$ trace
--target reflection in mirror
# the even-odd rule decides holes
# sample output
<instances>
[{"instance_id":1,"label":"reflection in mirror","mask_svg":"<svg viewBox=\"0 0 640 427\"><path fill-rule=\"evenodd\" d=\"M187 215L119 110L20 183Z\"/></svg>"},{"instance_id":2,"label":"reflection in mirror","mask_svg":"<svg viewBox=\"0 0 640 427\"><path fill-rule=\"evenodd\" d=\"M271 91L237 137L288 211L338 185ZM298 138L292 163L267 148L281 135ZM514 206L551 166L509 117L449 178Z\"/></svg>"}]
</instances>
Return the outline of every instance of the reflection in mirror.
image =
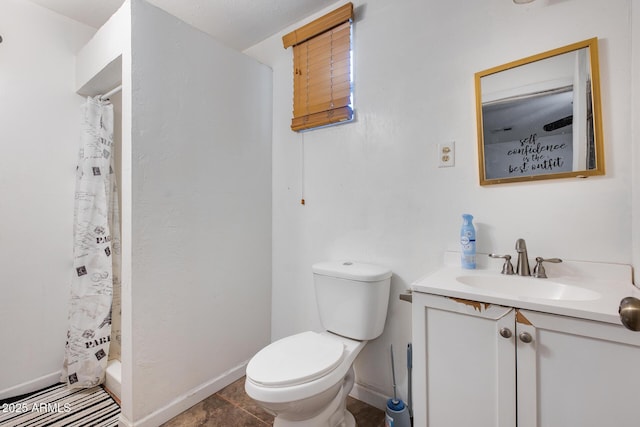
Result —
<instances>
[{"instance_id":1,"label":"reflection in mirror","mask_svg":"<svg viewBox=\"0 0 640 427\"><path fill-rule=\"evenodd\" d=\"M480 181L481 185L554 178L579 177L604 174L603 147L600 108L597 38L585 41L476 73L476 96L478 123L478 144Z\"/></svg>"}]
</instances>

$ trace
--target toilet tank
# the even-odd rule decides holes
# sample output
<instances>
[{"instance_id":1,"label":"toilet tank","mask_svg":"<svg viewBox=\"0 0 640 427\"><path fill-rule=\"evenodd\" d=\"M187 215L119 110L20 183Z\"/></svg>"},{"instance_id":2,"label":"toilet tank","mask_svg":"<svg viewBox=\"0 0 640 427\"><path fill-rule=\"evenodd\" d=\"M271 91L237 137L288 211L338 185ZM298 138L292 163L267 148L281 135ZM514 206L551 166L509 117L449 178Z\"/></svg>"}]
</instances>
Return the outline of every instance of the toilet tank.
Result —
<instances>
[{"instance_id":1,"label":"toilet tank","mask_svg":"<svg viewBox=\"0 0 640 427\"><path fill-rule=\"evenodd\" d=\"M312 268L314 279L316 298L322 324L325 329L336 334L357 340L371 340L382 334L386 319L390 288L391 271L384 267L372 264L345 261L347 262L325 262L314 264Z\"/></svg>"}]
</instances>

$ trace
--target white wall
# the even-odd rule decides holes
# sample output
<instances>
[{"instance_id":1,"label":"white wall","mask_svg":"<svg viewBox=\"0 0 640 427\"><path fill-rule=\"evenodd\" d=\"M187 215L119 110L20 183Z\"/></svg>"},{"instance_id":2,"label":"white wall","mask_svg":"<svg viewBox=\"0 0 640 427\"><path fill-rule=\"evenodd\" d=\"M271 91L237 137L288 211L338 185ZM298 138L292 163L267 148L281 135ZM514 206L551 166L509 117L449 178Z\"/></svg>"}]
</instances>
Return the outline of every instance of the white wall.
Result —
<instances>
[{"instance_id":1,"label":"white wall","mask_svg":"<svg viewBox=\"0 0 640 427\"><path fill-rule=\"evenodd\" d=\"M633 211L632 220L633 264L636 268L640 268L640 145L636 142L640 140L640 5L636 2L631 2L631 6L632 36L631 40L632 78L631 84L632 102L631 108L632 138L636 143L632 144L632 162L633 166L632 197ZM635 276L635 283L640 286L640 280L636 271Z\"/></svg>"},{"instance_id":2,"label":"white wall","mask_svg":"<svg viewBox=\"0 0 640 427\"><path fill-rule=\"evenodd\" d=\"M130 4L126 1L100 28L91 39L76 55L76 71L75 75L76 87L78 93L92 96L107 93L122 82L122 57L124 46L130 43Z\"/></svg>"},{"instance_id":3,"label":"white wall","mask_svg":"<svg viewBox=\"0 0 640 427\"><path fill-rule=\"evenodd\" d=\"M387 329L382 338L369 344L357 363L359 383L390 395L389 342L401 353L410 338L409 306L396 296L421 275L438 267L443 250L456 249L461 213L469 211L477 217L480 251L511 252L517 236L527 238L531 255L640 264L639 186L640 151L633 144L638 134L639 8L629 0L608 3L595 0L540 1L519 7L506 0L428 1L355 1L357 18L354 29L356 123L305 133L304 193L307 204L301 207L301 135L289 131L292 89L290 52L282 48L280 37L299 23L247 51L273 68L273 339L306 329L319 329L310 269L314 261L348 257L387 265L395 272ZM210 379L247 358L268 340L269 306L269 253L253 258L256 268L232 263L223 268L219 246L211 250L205 240L222 241L228 229L218 227L217 216L230 223L230 212L220 212L219 197L255 216L261 228L253 237L249 229L228 252L268 247L270 215L264 208L270 187L224 194L225 175L245 186L241 170L227 170L224 161L247 145L219 139L212 145L205 135L220 124L197 108L227 89L214 86L215 61L198 53L200 48L232 55L205 36L143 5L136 15L143 30L135 44L142 52L135 79L135 110L159 115L163 126L159 129L146 113L134 117L136 137L133 156L122 167L126 175L135 163L133 217L135 224L134 276L141 285L134 290L134 346L136 365L128 368L128 402L135 401L135 419L140 419L179 394ZM0 188L3 225L0 229L0 267L1 271L0 330L4 339L0 358L0 392L43 376L55 380L62 360L72 240L73 189L81 97L74 94L74 55L96 31L25 1L4 0L0 4L0 89ZM593 36L599 36L607 171L606 177L484 187L477 186L473 72ZM436 143L456 139L456 167L436 169ZM234 268L248 276L240 283L209 279L211 270L227 276ZM251 158L245 166L269 182L269 165ZM212 254L189 261L185 254L193 249ZM400 391L406 390L406 379L397 356ZM224 151L214 166L207 165L217 147ZM123 110L130 112L131 93L123 93ZM159 203L164 207L162 219L152 213ZM131 69L131 57L123 56L123 68ZM175 152L174 141L180 140L185 152ZM171 256L159 251L164 243L172 249ZM174 171L165 176L155 165ZM170 31L157 31L160 21ZM172 77L178 86L165 84Z\"/></svg>"},{"instance_id":4,"label":"white wall","mask_svg":"<svg viewBox=\"0 0 640 427\"><path fill-rule=\"evenodd\" d=\"M244 374L244 363L270 341L271 223L271 70L250 58L226 47L161 10L141 1L132 1L131 88L131 295L131 353L132 421L138 425L157 425ZM124 336L123 357L127 357L127 340ZM128 168L123 157L123 174ZM127 103L123 98L123 115Z\"/></svg>"},{"instance_id":5,"label":"white wall","mask_svg":"<svg viewBox=\"0 0 640 427\"><path fill-rule=\"evenodd\" d=\"M2 223L0 230L0 333L2 340L0 355L0 398L31 391L58 381L63 359L66 337L69 285L72 269L72 232L76 162L80 131L80 106L84 100L74 92L74 54L91 36L95 30L28 2L16 0L1 0L0 5L0 34L4 40L0 45L0 208Z\"/></svg>"},{"instance_id":6,"label":"white wall","mask_svg":"<svg viewBox=\"0 0 640 427\"><path fill-rule=\"evenodd\" d=\"M404 350L411 337L410 306L397 296L419 277L440 267L444 250L457 250L462 213L472 213L476 219L479 252L514 253L514 243L519 236L527 240L530 255L623 263L632 263L631 162L631 50L630 1L603 2L599 0L539 0L529 5L517 5L507 0L395 1L355 0L354 46L354 90L356 122L297 135L289 129L292 92L291 51L283 48L280 36L323 13L298 23L246 51L273 68L274 81L273 170L273 264L272 339L304 330L320 328L314 297L310 266L316 261L349 258L383 264L394 271L387 325L382 337L366 346L356 365L357 383L387 395L392 394L388 347L393 342L398 361L404 361ZM595 36L599 37L607 175L584 180L570 179L482 187L478 186L474 81L474 72ZM436 144L456 140L456 167L440 169L436 166ZM400 395L406 397L406 372L403 362L397 364ZM304 180L305 206L299 204ZM304 169L300 148L304 138Z\"/></svg>"}]
</instances>

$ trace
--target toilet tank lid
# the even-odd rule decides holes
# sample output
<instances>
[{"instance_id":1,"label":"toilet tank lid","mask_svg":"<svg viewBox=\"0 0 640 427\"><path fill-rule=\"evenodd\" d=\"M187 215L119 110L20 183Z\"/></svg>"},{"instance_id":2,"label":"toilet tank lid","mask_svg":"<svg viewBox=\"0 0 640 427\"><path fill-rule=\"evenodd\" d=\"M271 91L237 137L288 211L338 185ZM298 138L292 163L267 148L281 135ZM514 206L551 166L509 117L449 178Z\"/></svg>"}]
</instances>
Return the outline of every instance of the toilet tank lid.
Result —
<instances>
[{"instance_id":1,"label":"toilet tank lid","mask_svg":"<svg viewBox=\"0 0 640 427\"><path fill-rule=\"evenodd\" d=\"M373 264L348 261L334 261L330 262L323 262L317 263L312 266L312 270L314 274L366 282L373 282L387 279L391 277L392 273L388 268Z\"/></svg>"}]
</instances>

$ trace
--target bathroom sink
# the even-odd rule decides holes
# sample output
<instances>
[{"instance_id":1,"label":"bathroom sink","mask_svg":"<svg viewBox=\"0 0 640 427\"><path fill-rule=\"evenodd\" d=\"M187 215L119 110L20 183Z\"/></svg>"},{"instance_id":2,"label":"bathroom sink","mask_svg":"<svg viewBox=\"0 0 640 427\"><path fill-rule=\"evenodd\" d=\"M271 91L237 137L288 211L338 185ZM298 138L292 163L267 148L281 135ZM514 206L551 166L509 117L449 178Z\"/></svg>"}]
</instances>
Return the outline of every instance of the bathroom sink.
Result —
<instances>
[{"instance_id":1,"label":"bathroom sink","mask_svg":"<svg viewBox=\"0 0 640 427\"><path fill-rule=\"evenodd\" d=\"M562 300L583 301L594 300L601 297L600 293L587 289L572 285L560 283L547 279L542 279L512 275L498 275L494 276L476 275L463 275L455 278L460 283L481 290L494 292L511 296L529 298L549 300Z\"/></svg>"}]
</instances>

